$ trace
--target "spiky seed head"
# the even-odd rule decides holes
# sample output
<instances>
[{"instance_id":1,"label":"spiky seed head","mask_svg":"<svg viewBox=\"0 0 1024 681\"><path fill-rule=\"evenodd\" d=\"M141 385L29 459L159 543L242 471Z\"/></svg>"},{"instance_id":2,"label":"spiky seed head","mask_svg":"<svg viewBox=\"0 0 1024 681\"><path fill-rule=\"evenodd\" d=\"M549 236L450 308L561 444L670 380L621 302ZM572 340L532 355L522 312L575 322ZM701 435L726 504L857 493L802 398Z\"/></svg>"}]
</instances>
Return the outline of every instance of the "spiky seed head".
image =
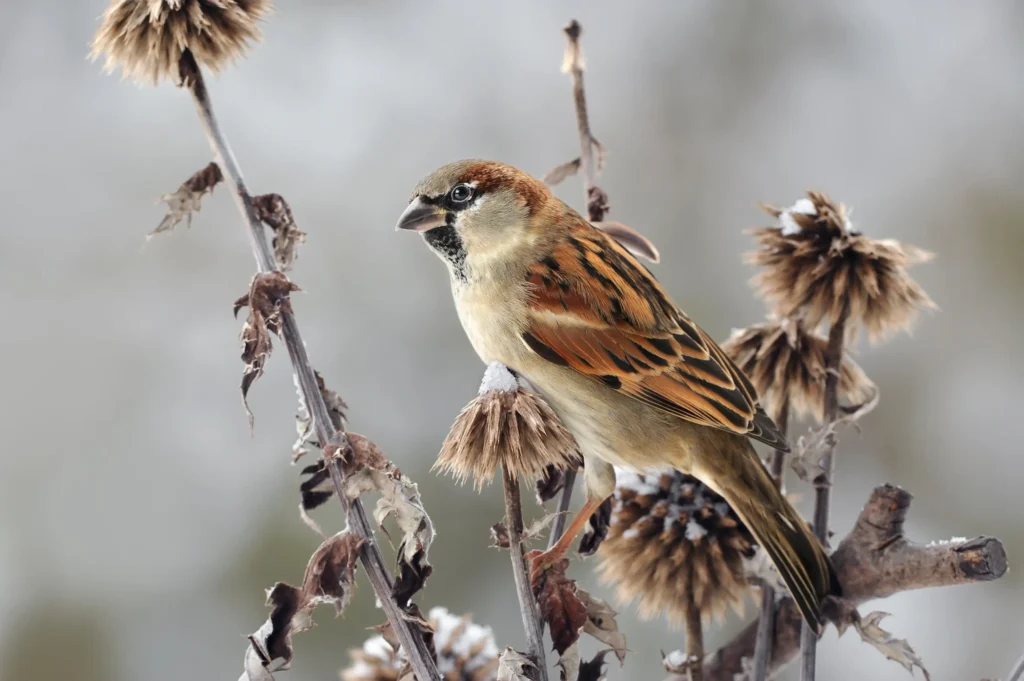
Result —
<instances>
[{"instance_id":1,"label":"spiky seed head","mask_svg":"<svg viewBox=\"0 0 1024 681\"><path fill-rule=\"evenodd\" d=\"M544 400L532 392L523 389L516 377L504 366L495 362L488 367L477 397L466 406L458 416L443 444L435 468L451 474L460 482L472 476L478 488L491 481L499 467L504 467L511 474L534 480L541 478L550 464L559 469L575 468L579 461L578 449L574 439Z\"/></svg>"},{"instance_id":2,"label":"spiky seed head","mask_svg":"<svg viewBox=\"0 0 1024 681\"><path fill-rule=\"evenodd\" d=\"M272 0L113 0L104 14L102 24L91 44L91 59L105 55L105 69L109 72L120 66L124 77L129 77L141 84L150 83L155 84L167 76L177 81L179 61L185 50L189 50L200 65L218 71L245 53L251 43L258 41L261 36L259 23L272 9Z\"/></svg>"},{"instance_id":3,"label":"spiky seed head","mask_svg":"<svg viewBox=\"0 0 1024 681\"><path fill-rule=\"evenodd\" d=\"M473 623L468 615L461 617L452 614L443 607L434 607L429 614L429 622L434 633L433 638L438 660L438 668L445 681L494 681L497 675L498 651L491 629ZM367 639L362 648L350 651L352 663L340 673L341 681L397 681L406 663L405 654L400 650L396 651L381 635Z\"/></svg>"},{"instance_id":4,"label":"spiky seed head","mask_svg":"<svg viewBox=\"0 0 1024 681\"><path fill-rule=\"evenodd\" d=\"M722 347L751 380L769 413L777 417L786 405L801 417L813 416L819 423L823 420L827 339L819 333L810 331L800 319L770 317L766 322L734 331ZM848 353L844 353L840 368L839 398L852 406L867 403L877 392L876 386Z\"/></svg>"},{"instance_id":5,"label":"spiky seed head","mask_svg":"<svg viewBox=\"0 0 1024 681\"><path fill-rule=\"evenodd\" d=\"M932 259L932 254L894 240L873 240L853 229L847 209L820 192L811 192L787 209L766 206L765 210L779 221L777 225L752 230L759 248L747 255L748 261L763 268L753 280L759 292L781 317L802 316L810 329L825 321L833 323L845 315L852 330L863 328L873 343L899 330L909 330L920 309L934 309L935 305L922 288L906 273L909 266Z\"/></svg>"},{"instance_id":6,"label":"spiky seed head","mask_svg":"<svg viewBox=\"0 0 1024 681\"><path fill-rule=\"evenodd\" d=\"M607 536L598 553L601 558L600 573L604 582L617 585L618 596L623 601L637 600L640 617L648 618L664 614L672 626L683 625L686 615L686 595L691 585L698 605L706 618L722 614L728 605L739 608L748 589L748 563L758 551L753 537L724 499L694 477L675 471L646 475L618 470L611 525Z\"/></svg>"}]
</instances>

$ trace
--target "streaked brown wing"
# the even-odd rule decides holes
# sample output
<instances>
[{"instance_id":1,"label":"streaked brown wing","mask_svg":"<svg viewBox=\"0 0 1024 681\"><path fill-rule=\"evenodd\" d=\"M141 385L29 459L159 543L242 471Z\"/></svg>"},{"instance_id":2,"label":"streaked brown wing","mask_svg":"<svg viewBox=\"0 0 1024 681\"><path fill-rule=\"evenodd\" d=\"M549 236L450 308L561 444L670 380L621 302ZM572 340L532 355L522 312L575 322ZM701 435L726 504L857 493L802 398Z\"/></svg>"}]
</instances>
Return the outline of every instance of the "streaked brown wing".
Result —
<instances>
[{"instance_id":1,"label":"streaked brown wing","mask_svg":"<svg viewBox=\"0 0 1024 681\"><path fill-rule=\"evenodd\" d=\"M632 255L607 235L581 221L569 238L556 246L557 251L532 267L528 278L533 294L529 326L523 335L524 343L545 360L570 367L636 399L696 423L749 436L779 449L788 450L787 443L760 405L752 384L711 338L672 303L656 280Z\"/></svg>"}]
</instances>

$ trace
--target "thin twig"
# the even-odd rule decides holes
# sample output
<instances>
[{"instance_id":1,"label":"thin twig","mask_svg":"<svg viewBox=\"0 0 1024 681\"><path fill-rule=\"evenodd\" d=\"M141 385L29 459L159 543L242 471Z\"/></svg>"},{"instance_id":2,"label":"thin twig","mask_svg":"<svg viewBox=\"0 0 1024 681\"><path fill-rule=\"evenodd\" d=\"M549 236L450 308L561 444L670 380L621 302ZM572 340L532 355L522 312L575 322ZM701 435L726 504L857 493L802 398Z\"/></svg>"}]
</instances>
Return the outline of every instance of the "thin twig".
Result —
<instances>
[{"instance_id":1,"label":"thin twig","mask_svg":"<svg viewBox=\"0 0 1024 681\"><path fill-rule=\"evenodd\" d=\"M1007 681L1019 681L1024 678L1024 654L1016 662L1007 679Z\"/></svg>"},{"instance_id":2,"label":"thin twig","mask_svg":"<svg viewBox=\"0 0 1024 681\"><path fill-rule=\"evenodd\" d=\"M832 554L832 561L844 590L843 601L853 606L909 590L986 582L1001 578L1007 571L1006 553L1001 541L991 537L925 544L911 541L904 536L904 524L913 497L905 490L887 484L876 488L862 510L852 530ZM754 622L704 661L704 681L731 681L744 674L754 651L758 622ZM775 633L769 667L769 677L794 659L800 651L801 616L790 596L781 600L775 615ZM671 675L667 681L686 681L685 675Z\"/></svg>"},{"instance_id":3,"label":"thin twig","mask_svg":"<svg viewBox=\"0 0 1024 681\"><path fill-rule=\"evenodd\" d=\"M503 467L502 476L506 510L505 523L507 531L514 579L525 631L528 655L536 666L531 672L536 674L536 681L548 681L543 638L543 625L528 573L523 542L524 523L522 514L520 488L518 478Z\"/></svg>"},{"instance_id":4,"label":"thin twig","mask_svg":"<svg viewBox=\"0 0 1024 681\"><path fill-rule=\"evenodd\" d=\"M828 428L839 416L839 398L840 368L846 331L847 314L846 309L831 327L825 357L824 422ZM814 533L823 545L827 546L828 538L831 494L835 467L834 454L836 439L833 433L826 441L825 448L820 460L820 471L814 479L815 499L813 526ZM805 623L801 636L801 681L815 681L817 634Z\"/></svg>"},{"instance_id":5,"label":"thin twig","mask_svg":"<svg viewBox=\"0 0 1024 681\"><path fill-rule=\"evenodd\" d=\"M547 547L550 551L561 537L564 532L568 519L572 493L572 489L574 485L577 474L575 470L568 469L563 472L563 487L554 519Z\"/></svg>"},{"instance_id":6,"label":"thin twig","mask_svg":"<svg viewBox=\"0 0 1024 681\"><path fill-rule=\"evenodd\" d=\"M762 587L762 600L754 652L754 665L752 681L764 681L768 678L767 674L770 661L772 642L774 638L775 606L776 590L766 582ZM770 456L769 470L779 490L784 490L785 451L773 450ZM787 395L782 401L775 417L776 425L782 435L787 436L789 416L789 400Z\"/></svg>"},{"instance_id":7,"label":"thin twig","mask_svg":"<svg viewBox=\"0 0 1024 681\"><path fill-rule=\"evenodd\" d=\"M608 209L607 195L597 184L599 168L593 152L600 147L591 133L583 80L584 67L579 39L582 33L582 28L578 21L572 20L563 30L567 38L567 51L563 68L570 76L572 83L574 106L576 115L580 148L580 167L583 178L588 217L591 222L600 222L604 220ZM564 473L564 485L548 544L549 549L561 538L566 526L576 475L575 471L569 470Z\"/></svg>"},{"instance_id":8,"label":"thin twig","mask_svg":"<svg viewBox=\"0 0 1024 681\"><path fill-rule=\"evenodd\" d=\"M372 586L418 678L431 681L441 681L442 677L423 638L406 619L391 592L392 580L364 509L358 498L347 503L339 460L334 458L330 463L330 471L339 499L354 529L365 541L360 552L361 561L368 574ZM276 269L273 253L266 239L264 230L254 210L251 196L247 189L239 166L214 114L211 100L200 69L190 51L183 52L179 67L182 81L192 94L202 125L216 160L229 182L237 205L248 227L248 234L259 272L266 273ZM341 452L349 451L346 433L335 429L321 394L294 315L290 308L281 308L282 335L320 443L335 443Z\"/></svg>"}]
</instances>

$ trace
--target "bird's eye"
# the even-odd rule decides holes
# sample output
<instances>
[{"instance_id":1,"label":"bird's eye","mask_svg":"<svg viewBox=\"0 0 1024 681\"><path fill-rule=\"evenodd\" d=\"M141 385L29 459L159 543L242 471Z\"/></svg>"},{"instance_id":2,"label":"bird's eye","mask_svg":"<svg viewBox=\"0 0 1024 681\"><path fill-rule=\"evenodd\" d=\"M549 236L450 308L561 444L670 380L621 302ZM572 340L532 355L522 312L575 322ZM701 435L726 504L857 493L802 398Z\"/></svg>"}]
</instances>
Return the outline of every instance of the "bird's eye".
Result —
<instances>
[{"instance_id":1,"label":"bird's eye","mask_svg":"<svg viewBox=\"0 0 1024 681\"><path fill-rule=\"evenodd\" d=\"M473 197L474 191L470 185L466 184L458 184L450 191L450 200L454 203L464 203L469 201Z\"/></svg>"}]
</instances>

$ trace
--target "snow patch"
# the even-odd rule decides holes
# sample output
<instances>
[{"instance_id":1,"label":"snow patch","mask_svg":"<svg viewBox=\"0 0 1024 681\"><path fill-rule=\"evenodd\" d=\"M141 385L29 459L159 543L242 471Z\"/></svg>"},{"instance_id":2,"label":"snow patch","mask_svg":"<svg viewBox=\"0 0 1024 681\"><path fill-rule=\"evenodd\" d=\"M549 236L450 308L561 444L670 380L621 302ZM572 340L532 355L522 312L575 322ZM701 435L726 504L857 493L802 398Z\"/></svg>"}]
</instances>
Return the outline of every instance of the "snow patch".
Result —
<instances>
[{"instance_id":1,"label":"snow patch","mask_svg":"<svg viewBox=\"0 0 1024 681\"><path fill-rule=\"evenodd\" d=\"M481 383L479 388L478 395L483 395L490 392L514 392L518 389L519 385L515 376L511 373L507 367L499 362L491 362L486 369Z\"/></svg>"}]
</instances>

